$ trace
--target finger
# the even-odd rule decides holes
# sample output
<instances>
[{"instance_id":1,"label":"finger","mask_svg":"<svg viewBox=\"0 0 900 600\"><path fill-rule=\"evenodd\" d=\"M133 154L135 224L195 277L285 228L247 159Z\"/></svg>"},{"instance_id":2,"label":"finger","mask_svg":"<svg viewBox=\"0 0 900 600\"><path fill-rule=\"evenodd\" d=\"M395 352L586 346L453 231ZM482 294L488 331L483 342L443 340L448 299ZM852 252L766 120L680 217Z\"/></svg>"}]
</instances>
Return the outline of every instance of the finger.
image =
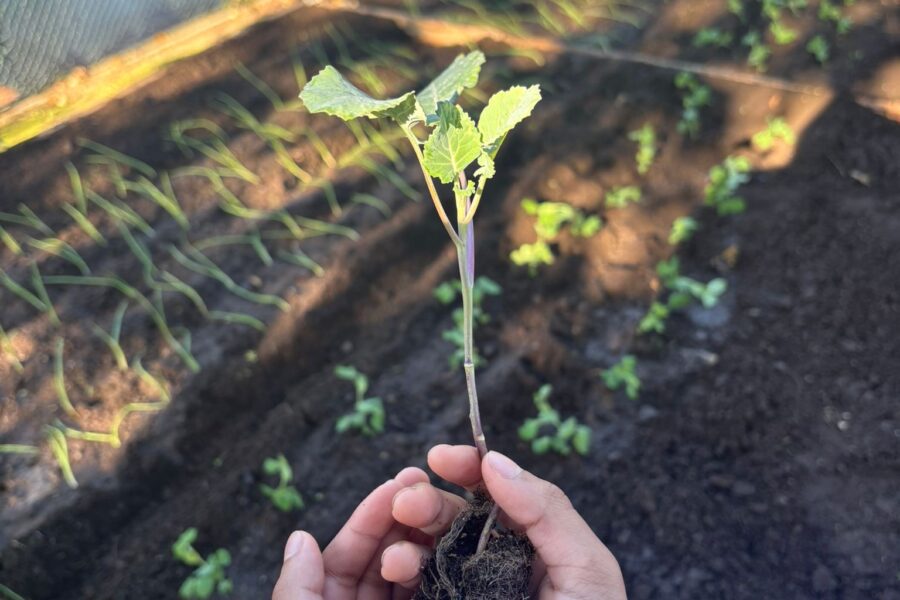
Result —
<instances>
[{"instance_id":1,"label":"finger","mask_svg":"<svg viewBox=\"0 0 900 600\"><path fill-rule=\"evenodd\" d=\"M428 465L438 476L447 481L468 489L476 487L482 481L481 464L477 449L471 446L459 445L454 446L448 445L439 445L432 448L428 455Z\"/></svg>"},{"instance_id":2,"label":"finger","mask_svg":"<svg viewBox=\"0 0 900 600\"><path fill-rule=\"evenodd\" d=\"M413 486L401 490L393 499L392 510L393 517L399 522L433 536L440 535L447 531L453 521L466 504L465 500L453 494L436 488L429 483L419 483Z\"/></svg>"},{"instance_id":3,"label":"finger","mask_svg":"<svg viewBox=\"0 0 900 600\"><path fill-rule=\"evenodd\" d=\"M285 547L284 558L281 573L273 591L272 600L322 600L324 583L324 565L322 555L315 540L309 533L301 531L295 531L290 537Z\"/></svg>"},{"instance_id":4,"label":"finger","mask_svg":"<svg viewBox=\"0 0 900 600\"><path fill-rule=\"evenodd\" d=\"M384 538L390 531L395 522L391 514L391 502L395 494L401 489L422 481L427 481L428 477L422 470L414 468L403 469L398 476L375 489L357 508L323 553L325 573L324 596L332 600L355 599L358 582L366 572L368 566L375 557Z\"/></svg>"},{"instance_id":5,"label":"finger","mask_svg":"<svg viewBox=\"0 0 900 600\"><path fill-rule=\"evenodd\" d=\"M384 579L395 583L409 589L416 589L419 583L422 567L431 554L431 550L423 546L406 541L400 541L388 547L381 557L381 574Z\"/></svg>"},{"instance_id":6,"label":"finger","mask_svg":"<svg viewBox=\"0 0 900 600\"><path fill-rule=\"evenodd\" d=\"M614 558L574 508L565 494L556 486L525 471L506 456L492 451L487 454L482 464L483 477L491 496L512 520L522 526L547 568L547 575L558 593L604 593L600 597L624 597L624 586L618 565Z\"/></svg>"},{"instance_id":7,"label":"finger","mask_svg":"<svg viewBox=\"0 0 900 600\"><path fill-rule=\"evenodd\" d=\"M382 541L359 582L356 600L384 600L388 596L392 583L383 578L381 572L382 564L381 560L384 552L392 545L408 538L411 528L399 523L395 523Z\"/></svg>"}]
</instances>

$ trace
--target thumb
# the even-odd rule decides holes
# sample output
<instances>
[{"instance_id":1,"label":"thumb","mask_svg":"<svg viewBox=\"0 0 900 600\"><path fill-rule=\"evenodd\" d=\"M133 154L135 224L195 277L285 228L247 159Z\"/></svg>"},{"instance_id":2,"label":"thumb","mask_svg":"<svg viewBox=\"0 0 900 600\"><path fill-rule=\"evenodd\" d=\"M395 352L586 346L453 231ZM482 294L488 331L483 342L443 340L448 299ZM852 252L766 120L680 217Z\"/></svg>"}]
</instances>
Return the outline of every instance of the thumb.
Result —
<instances>
[{"instance_id":1,"label":"thumb","mask_svg":"<svg viewBox=\"0 0 900 600\"><path fill-rule=\"evenodd\" d=\"M324 584L324 564L321 552L316 541L308 532L296 531L289 538L284 551L284 560L281 573L273 591L272 600L322 600Z\"/></svg>"},{"instance_id":2,"label":"thumb","mask_svg":"<svg viewBox=\"0 0 900 600\"><path fill-rule=\"evenodd\" d=\"M483 479L493 499L510 519L522 527L546 566L551 583L556 591L576 593L590 592L596 594L595 598L625 598L624 586L618 564L615 559L573 507L569 499L560 488L525 471L509 458L491 450L482 461Z\"/></svg>"}]
</instances>

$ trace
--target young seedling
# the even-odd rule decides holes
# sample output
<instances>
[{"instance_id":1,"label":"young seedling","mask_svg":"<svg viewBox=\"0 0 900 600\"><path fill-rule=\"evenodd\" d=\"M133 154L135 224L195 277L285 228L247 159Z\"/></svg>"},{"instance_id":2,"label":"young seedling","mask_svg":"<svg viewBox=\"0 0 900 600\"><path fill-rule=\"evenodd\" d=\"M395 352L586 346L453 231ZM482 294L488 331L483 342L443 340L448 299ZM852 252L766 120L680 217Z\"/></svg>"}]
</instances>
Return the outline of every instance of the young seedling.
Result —
<instances>
[{"instance_id":1,"label":"young seedling","mask_svg":"<svg viewBox=\"0 0 900 600\"><path fill-rule=\"evenodd\" d=\"M780 20L772 20L769 26L769 31L777 45L787 45L792 43L799 35L797 31L788 27Z\"/></svg>"},{"instance_id":2,"label":"young seedling","mask_svg":"<svg viewBox=\"0 0 900 600\"><path fill-rule=\"evenodd\" d=\"M260 484L260 490L272 503L277 509L283 512L289 512L305 508L302 497L296 488L291 484L293 477L293 471L284 455L280 453L278 457L264 459L263 470L267 475L278 477L278 484L274 487L264 484Z\"/></svg>"},{"instance_id":3,"label":"young seedling","mask_svg":"<svg viewBox=\"0 0 900 600\"><path fill-rule=\"evenodd\" d=\"M503 290L495 281L483 276L479 276L476 280L473 289L472 299L473 309L473 327L482 324L489 322L490 318L482 306L485 297L499 295ZM456 347L449 360L451 367L455 369L461 367L464 361L465 339L463 328L465 314L462 308L458 307L453 312L454 328L443 332L442 337ZM442 283L433 290L433 295L443 304L448 305L456 301L457 297L462 294L461 283L457 280ZM484 363L484 359L479 355L477 349L473 347L473 358L476 368Z\"/></svg>"},{"instance_id":4,"label":"young seedling","mask_svg":"<svg viewBox=\"0 0 900 600\"><path fill-rule=\"evenodd\" d=\"M692 73L683 72L678 74L675 79L675 85L681 91L683 108L681 118L677 125L677 131L692 138L696 138L700 129L700 110L704 107L710 105L712 100L712 93L709 87L700 83Z\"/></svg>"},{"instance_id":5,"label":"young seedling","mask_svg":"<svg viewBox=\"0 0 900 600\"><path fill-rule=\"evenodd\" d=\"M9 362L17 373L21 374L24 372L24 368L15 350L14 344L9 336L2 326L0 326L0 353L7 357Z\"/></svg>"},{"instance_id":6,"label":"young seedling","mask_svg":"<svg viewBox=\"0 0 900 600\"><path fill-rule=\"evenodd\" d=\"M475 379L473 298L475 281L475 247L474 220L487 183L495 174L495 158L505 139L515 126L529 116L541 97L539 86L516 86L496 93L489 100L476 121L455 103L462 91L475 87L485 57L479 50L457 57L450 66L420 92L408 92L396 98L377 100L351 85L332 67L327 67L309 81L301 93L301 99L311 113L324 112L349 121L363 117L390 119L396 123L409 141L422 170L428 191L441 222L457 251L463 306L464 370L473 438L480 457L487 455L487 444L481 420ZM455 228L446 212L434 179L452 185L456 216ZM494 505L482 530L475 554L483 552L489 541L499 509Z\"/></svg>"},{"instance_id":7,"label":"young seedling","mask_svg":"<svg viewBox=\"0 0 900 600\"><path fill-rule=\"evenodd\" d=\"M729 156L720 165L716 165L709 171L708 182L705 189L705 205L715 207L718 215L723 216L738 214L744 212L746 205L744 199L734 194L739 187L749 181L750 162L747 158L739 156Z\"/></svg>"},{"instance_id":8,"label":"young seedling","mask_svg":"<svg viewBox=\"0 0 900 600\"><path fill-rule=\"evenodd\" d=\"M637 361L633 355L626 355L617 363L601 373L601 376L607 388L613 391L624 388L627 397L633 400L637 399L641 385L640 380L635 372Z\"/></svg>"},{"instance_id":9,"label":"young seedling","mask_svg":"<svg viewBox=\"0 0 900 600\"><path fill-rule=\"evenodd\" d=\"M204 559L193 545L199 535L196 528L191 527L184 531L178 538L171 548L174 557L185 565L196 568L181 585L179 589L179 597L185 600L202 599L210 598L213 594L226 595L231 594L233 587L232 583L227 576L226 569L231 563L231 557L228 550L220 548Z\"/></svg>"},{"instance_id":10,"label":"young seedling","mask_svg":"<svg viewBox=\"0 0 900 600\"><path fill-rule=\"evenodd\" d=\"M819 34L810 39L806 46L806 49L819 63L824 65L830 59L830 47L828 42L823 35Z\"/></svg>"},{"instance_id":11,"label":"young seedling","mask_svg":"<svg viewBox=\"0 0 900 600\"><path fill-rule=\"evenodd\" d=\"M635 157L638 173L642 174L646 174L654 163L657 152L657 143L656 134L654 128L651 123L646 123L640 128L629 133L629 139L638 143L638 149Z\"/></svg>"},{"instance_id":12,"label":"young seedling","mask_svg":"<svg viewBox=\"0 0 900 600\"><path fill-rule=\"evenodd\" d=\"M590 428L579 423L575 417L570 417L564 421L560 418L559 413L550 406L549 397L552 392L551 384L545 384L534 394L533 399L535 405L538 410L538 416L527 420L519 427L518 434L520 439L530 443L533 452L540 455L552 450L562 455L569 455L573 449L577 454L585 455L589 452L591 433Z\"/></svg>"},{"instance_id":13,"label":"young seedling","mask_svg":"<svg viewBox=\"0 0 900 600\"><path fill-rule=\"evenodd\" d=\"M742 44L749 48L747 63L759 72L764 72L767 68L767 62L772 53L770 48L765 43L761 34L757 31L751 31L742 38Z\"/></svg>"},{"instance_id":14,"label":"young seedling","mask_svg":"<svg viewBox=\"0 0 900 600\"><path fill-rule=\"evenodd\" d=\"M114 313L110 331L108 332L98 325L93 323L94 333L107 345L114 357L117 367L121 371L128 371L128 362L123 349L120 343L121 328L125 313L128 307L127 301L122 301Z\"/></svg>"},{"instance_id":15,"label":"young seedling","mask_svg":"<svg viewBox=\"0 0 900 600\"><path fill-rule=\"evenodd\" d=\"M639 334L652 333L661 334L665 333L666 323L671 311L667 305L655 300L651 305L648 311L638 324L637 330Z\"/></svg>"},{"instance_id":16,"label":"young seedling","mask_svg":"<svg viewBox=\"0 0 900 600\"><path fill-rule=\"evenodd\" d=\"M691 217L687 216L677 217L673 222L670 233L668 237L669 244L674 245L680 244L690 239L699 227L699 223Z\"/></svg>"},{"instance_id":17,"label":"young seedling","mask_svg":"<svg viewBox=\"0 0 900 600\"><path fill-rule=\"evenodd\" d=\"M641 202L642 194L641 189L637 186L620 186L613 188L606 193L604 201L607 208L624 208L629 204Z\"/></svg>"},{"instance_id":18,"label":"young seedling","mask_svg":"<svg viewBox=\"0 0 900 600\"><path fill-rule=\"evenodd\" d=\"M68 416L76 416L79 414L72 404L66 389L64 370L64 342L63 338L57 338L55 346L54 357L54 386L57 396L59 405Z\"/></svg>"},{"instance_id":19,"label":"young seedling","mask_svg":"<svg viewBox=\"0 0 900 600\"><path fill-rule=\"evenodd\" d=\"M74 489L79 486L72 470L69 458L68 446L65 434L61 429L53 426L46 426L44 430L48 445L55 460L60 470L63 479L70 488Z\"/></svg>"},{"instance_id":20,"label":"young seedling","mask_svg":"<svg viewBox=\"0 0 900 600\"><path fill-rule=\"evenodd\" d=\"M575 237L591 237L602 227L602 220L597 215L589 215L567 203L561 202L539 202L526 197L521 205L525 213L536 218L534 228L538 238L536 242L523 245L511 252L510 259L515 265L528 267L530 275L535 276L540 265L553 263L555 259L549 242L554 242L565 226Z\"/></svg>"},{"instance_id":21,"label":"young seedling","mask_svg":"<svg viewBox=\"0 0 900 600\"><path fill-rule=\"evenodd\" d=\"M692 44L696 47L700 48L712 46L722 48L727 48L733 43L734 39L733 34L714 27L708 27L700 30L696 33L693 39Z\"/></svg>"},{"instance_id":22,"label":"young seedling","mask_svg":"<svg viewBox=\"0 0 900 600\"><path fill-rule=\"evenodd\" d=\"M757 149L764 152L770 150L775 144L779 139L788 145L792 145L796 142L796 137L793 130L787 122L781 117L777 117L768 119L766 128L753 135L751 139L753 146Z\"/></svg>"},{"instance_id":23,"label":"young seedling","mask_svg":"<svg viewBox=\"0 0 900 600\"><path fill-rule=\"evenodd\" d=\"M370 380L353 366L341 365L335 368L334 373L340 379L353 382L355 393L354 411L339 418L336 424L336 431L341 434L351 430L357 430L367 436L372 436L384 432L385 414L382 400L377 397L366 397Z\"/></svg>"},{"instance_id":24,"label":"young seedling","mask_svg":"<svg viewBox=\"0 0 900 600\"><path fill-rule=\"evenodd\" d=\"M820 0L818 14L818 16L821 21L833 23L838 33L842 35L848 33L852 27L852 21L848 18L844 16L839 6L832 0ZM845 0L845 4L849 4L853 3Z\"/></svg>"}]
</instances>

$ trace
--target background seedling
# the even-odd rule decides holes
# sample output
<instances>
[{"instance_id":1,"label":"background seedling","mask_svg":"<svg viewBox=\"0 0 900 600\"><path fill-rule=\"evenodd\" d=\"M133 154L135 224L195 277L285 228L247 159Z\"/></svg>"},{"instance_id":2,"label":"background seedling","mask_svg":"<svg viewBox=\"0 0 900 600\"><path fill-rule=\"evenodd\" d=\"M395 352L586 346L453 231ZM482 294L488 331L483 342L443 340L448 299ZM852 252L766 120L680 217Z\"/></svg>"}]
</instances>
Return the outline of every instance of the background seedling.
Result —
<instances>
[{"instance_id":1,"label":"background seedling","mask_svg":"<svg viewBox=\"0 0 900 600\"><path fill-rule=\"evenodd\" d=\"M563 202L538 202L530 198L525 198L520 205L526 214L536 217L534 228L538 238L536 242L522 245L512 251L510 255L511 261L518 266L528 266L530 276L535 276L539 266L553 264L554 256L550 243L555 240L565 227L576 237L591 237L602 227L602 220L597 215L587 215L583 211Z\"/></svg>"},{"instance_id":2,"label":"background seedling","mask_svg":"<svg viewBox=\"0 0 900 600\"><path fill-rule=\"evenodd\" d=\"M705 189L705 205L714 207L720 216L739 214L744 212L746 206L743 199L735 195L736 190L750 179L748 174L751 169L750 161L744 157L736 156L729 156L719 165L713 166L708 175L708 182Z\"/></svg>"},{"instance_id":3,"label":"background seedling","mask_svg":"<svg viewBox=\"0 0 900 600\"><path fill-rule=\"evenodd\" d=\"M761 151L768 151L775 145L776 141L780 140L789 145L793 145L796 141L796 137L790 125L781 117L768 119L766 128L753 135L751 140L754 147Z\"/></svg>"},{"instance_id":4,"label":"background seedling","mask_svg":"<svg viewBox=\"0 0 900 600\"><path fill-rule=\"evenodd\" d=\"M70 488L77 488L78 484L71 467L69 460L68 446L65 434L59 428L52 426L46 426L44 430L48 445L62 475L63 479Z\"/></svg>"},{"instance_id":5,"label":"background seedling","mask_svg":"<svg viewBox=\"0 0 900 600\"><path fill-rule=\"evenodd\" d=\"M700 110L704 107L710 105L712 100L712 93L709 87L700 83L695 76L689 73L679 73L675 79L675 85L681 91L683 111L676 130L694 139L698 135L700 128Z\"/></svg>"},{"instance_id":6,"label":"background seedling","mask_svg":"<svg viewBox=\"0 0 900 600\"><path fill-rule=\"evenodd\" d=\"M563 455L568 455L573 450L582 455L587 455L590 446L591 430L587 426L579 424L575 416L562 421L557 411L552 408L549 403L549 397L552 392L552 386L546 383L534 394L533 399L535 405L538 410L538 416L527 420L519 427L518 434L520 439L530 443L532 450L535 454L544 454L551 450Z\"/></svg>"},{"instance_id":7,"label":"background seedling","mask_svg":"<svg viewBox=\"0 0 900 600\"><path fill-rule=\"evenodd\" d=\"M694 46L699 48L712 46L721 48L725 48L731 45L734 40L734 36L730 33L717 28L708 27L700 30L695 34L692 43Z\"/></svg>"},{"instance_id":8,"label":"background seedling","mask_svg":"<svg viewBox=\"0 0 900 600\"><path fill-rule=\"evenodd\" d=\"M355 393L354 411L339 418L336 424L336 431L341 434L354 428L367 436L372 436L383 432L385 420L385 414L382 401L379 397L366 397L369 385L368 378L353 366L341 365L336 367L334 373L340 379L353 382Z\"/></svg>"},{"instance_id":9,"label":"background seedling","mask_svg":"<svg viewBox=\"0 0 900 600\"><path fill-rule=\"evenodd\" d=\"M817 35L810 39L806 46L806 49L819 63L824 65L830 59L830 46L824 35Z\"/></svg>"},{"instance_id":10,"label":"background seedling","mask_svg":"<svg viewBox=\"0 0 900 600\"><path fill-rule=\"evenodd\" d=\"M757 31L751 31L742 38L742 44L749 48L747 63L759 72L766 72L768 59L771 55L771 50L765 43L761 34Z\"/></svg>"},{"instance_id":11,"label":"background seedling","mask_svg":"<svg viewBox=\"0 0 900 600\"><path fill-rule=\"evenodd\" d=\"M277 509L283 512L289 512L304 508L304 502L298 490L292 485L293 473L290 465L284 455L273 458L266 458L263 464L263 470L265 474L278 477L278 484L274 487L264 484L260 484L260 490L272 503Z\"/></svg>"},{"instance_id":12,"label":"background seedling","mask_svg":"<svg viewBox=\"0 0 900 600\"><path fill-rule=\"evenodd\" d=\"M118 369L122 371L128 371L128 362L123 349L120 344L121 328L125 313L128 307L127 301L123 301L119 305L116 310L113 317L110 331L108 332L96 324L93 324L93 331L107 346L113 355Z\"/></svg>"},{"instance_id":13,"label":"background seedling","mask_svg":"<svg viewBox=\"0 0 900 600\"><path fill-rule=\"evenodd\" d=\"M64 340L58 337L55 344L54 357L54 386L57 396L59 405L68 416L78 416L77 411L72 404L68 395L66 388L64 372Z\"/></svg>"},{"instance_id":14,"label":"background seedling","mask_svg":"<svg viewBox=\"0 0 900 600\"><path fill-rule=\"evenodd\" d=\"M219 549L208 556L205 561L193 545L198 536L197 529L192 527L182 533L172 547L173 556L185 565L196 568L192 574L183 582L179 589L179 597L186 600L210 598L213 594L226 595L231 593L233 586L227 576L226 569L231 563L230 553L225 549Z\"/></svg>"},{"instance_id":15,"label":"background seedling","mask_svg":"<svg viewBox=\"0 0 900 600\"><path fill-rule=\"evenodd\" d=\"M675 219L673 222L670 233L668 237L668 242L672 245L678 245L690 239L699 227L698 221L688 216L683 216Z\"/></svg>"},{"instance_id":16,"label":"background seedling","mask_svg":"<svg viewBox=\"0 0 900 600\"><path fill-rule=\"evenodd\" d=\"M479 276L474 283L472 296L473 326L486 323L491 319L482 307L485 297L499 295L503 289L495 282L487 277ZM453 311L453 320L455 327L442 333L442 338L457 347L448 359L452 368L459 368L464 363L465 338L463 330L465 316L463 308L458 308ZM449 281L441 284L433 290L434 296L443 304L448 305L456 301L457 297L462 294L462 287L459 281ZM484 364L484 359L479 355L477 348L473 348L473 362L476 368Z\"/></svg>"},{"instance_id":17,"label":"background seedling","mask_svg":"<svg viewBox=\"0 0 900 600\"><path fill-rule=\"evenodd\" d=\"M649 333L654 333L661 334L665 332L666 322L670 314L669 306L659 302L653 302L648 311L638 324L637 331L642 334Z\"/></svg>"},{"instance_id":18,"label":"background seedling","mask_svg":"<svg viewBox=\"0 0 900 600\"><path fill-rule=\"evenodd\" d=\"M637 362L635 357L631 355L626 355L617 363L601 373L601 376L607 388L613 391L624 388L626 395L629 399L635 400L638 396L641 384L640 380L635 372Z\"/></svg>"},{"instance_id":19,"label":"background seedling","mask_svg":"<svg viewBox=\"0 0 900 600\"><path fill-rule=\"evenodd\" d=\"M650 123L646 123L640 128L629 133L629 139L638 143L638 149L635 157L638 173L643 175L648 172L655 160L657 151L657 143L655 130Z\"/></svg>"},{"instance_id":20,"label":"background seedling","mask_svg":"<svg viewBox=\"0 0 900 600\"><path fill-rule=\"evenodd\" d=\"M641 189L637 186L621 186L613 188L606 193L604 201L607 208L623 208L632 203L636 203L640 201L642 197Z\"/></svg>"}]
</instances>

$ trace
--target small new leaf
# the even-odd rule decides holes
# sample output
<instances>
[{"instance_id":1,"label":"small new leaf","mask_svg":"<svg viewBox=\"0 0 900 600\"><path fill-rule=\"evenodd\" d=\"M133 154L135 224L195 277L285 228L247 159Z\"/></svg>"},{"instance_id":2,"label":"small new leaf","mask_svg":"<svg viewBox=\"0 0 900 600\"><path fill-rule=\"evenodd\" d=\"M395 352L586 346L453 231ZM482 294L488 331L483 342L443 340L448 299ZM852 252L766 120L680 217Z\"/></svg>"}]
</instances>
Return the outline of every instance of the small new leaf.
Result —
<instances>
[{"instance_id":1,"label":"small new leaf","mask_svg":"<svg viewBox=\"0 0 900 600\"><path fill-rule=\"evenodd\" d=\"M520 122L529 116L536 105L542 99L539 85L534 85L527 88L520 86L516 86L493 95L479 117L478 128L481 132L484 144L489 147L491 155L495 155L504 137Z\"/></svg>"},{"instance_id":2,"label":"small new leaf","mask_svg":"<svg viewBox=\"0 0 900 600\"><path fill-rule=\"evenodd\" d=\"M430 176L437 178L443 183L451 183L455 177L480 156L481 152L481 136L472 119L461 109L457 109L459 116L459 126L437 127L425 143L424 152L424 164Z\"/></svg>"},{"instance_id":3,"label":"small new leaf","mask_svg":"<svg viewBox=\"0 0 900 600\"><path fill-rule=\"evenodd\" d=\"M481 51L474 51L467 54L458 56L443 72L421 91L417 95L416 113L413 120L419 121L432 122L437 112L439 103L445 101L452 103L464 89L474 87L477 83L482 64L486 61L484 55Z\"/></svg>"},{"instance_id":4,"label":"small new leaf","mask_svg":"<svg viewBox=\"0 0 900 600\"><path fill-rule=\"evenodd\" d=\"M405 122L415 109L416 103L415 93L409 92L397 98L381 100L373 98L350 83L332 66L327 66L306 84L300 94L300 99L311 113L323 112L348 121L361 117L378 118L389 117L400 123Z\"/></svg>"}]
</instances>

